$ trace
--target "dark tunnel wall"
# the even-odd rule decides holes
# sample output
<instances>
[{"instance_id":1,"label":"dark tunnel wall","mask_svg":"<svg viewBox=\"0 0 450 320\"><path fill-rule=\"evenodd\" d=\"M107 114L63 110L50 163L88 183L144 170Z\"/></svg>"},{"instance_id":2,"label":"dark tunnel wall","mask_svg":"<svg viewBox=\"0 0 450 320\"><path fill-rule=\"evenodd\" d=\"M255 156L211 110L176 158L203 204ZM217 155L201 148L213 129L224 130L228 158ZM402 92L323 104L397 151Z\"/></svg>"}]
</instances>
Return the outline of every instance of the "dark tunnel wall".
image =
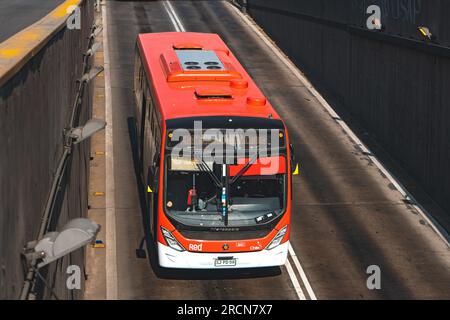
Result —
<instances>
[{"instance_id":1,"label":"dark tunnel wall","mask_svg":"<svg viewBox=\"0 0 450 320\"><path fill-rule=\"evenodd\" d=\"M281 1L259 0L248 0L247 11L264 30L291 59L365 127L391 156L417 180L438 204L450 214L450 203L447 199L450 195L450 20L447 15L450 11L450 1L440 0L287 0ZM370 15L365 12L370 4L380 5L383 31L368 30L366 23ZM428 27L434 37L431 41L425 38L418 30L419 26Z\"/></svg>"}]
</instances>

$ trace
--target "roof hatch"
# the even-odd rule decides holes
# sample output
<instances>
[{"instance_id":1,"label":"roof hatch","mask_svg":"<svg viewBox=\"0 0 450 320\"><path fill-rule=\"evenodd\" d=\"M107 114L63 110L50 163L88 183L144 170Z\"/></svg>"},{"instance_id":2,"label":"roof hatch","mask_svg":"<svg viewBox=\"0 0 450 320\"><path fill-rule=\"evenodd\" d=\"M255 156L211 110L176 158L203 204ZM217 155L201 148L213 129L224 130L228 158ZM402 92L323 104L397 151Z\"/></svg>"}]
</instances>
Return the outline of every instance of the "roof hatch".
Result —
<instances>
[{"instance_id":1,"label":"roof hatch","mask_svg":"<svg viewBox=\"0 0 450 320\"><path fill-rule=\"evenodd\" d=\"M233 98L231 92L228 90L226 90L218 88L211 88L207 87L209 88L197 88L195 91L195 96L199 99L215 99L226 100L231 99Z\"/></svg>"},{"instance_id":2,"label":"roof hatch","mask_svg":"<svg viewBox=\"0 0 450 320\"><path fill-rule=\"evenodd\" d=\"M202 50L203 48L203 46L195 43L180 43L178 44L174 44L173 47L176 50Z\"/></svg>"},{"instance_id":3,"label":"roof hatch","mask_svg":"<svg viewBox=\"0 0 450 320\"><path fill-rule=\"evenodd\" d=\"M198 49L193 46L179 46L161 55L161 60L168 82L187 81L229 81L242 78L241 74L235 70L226 52L222 51Z\"/></svg>"},{"instance_id":4,"label":"roof hatch","mask_svg":"<svg viewBox=\"0 0 450 320\"><path fill-rule=\"evenodd\" d=\"M200 50L175 50L176 53L183 69L184 70L224 70L224 67L217 55L214 51Z\"/></svg>"}]
</instances>

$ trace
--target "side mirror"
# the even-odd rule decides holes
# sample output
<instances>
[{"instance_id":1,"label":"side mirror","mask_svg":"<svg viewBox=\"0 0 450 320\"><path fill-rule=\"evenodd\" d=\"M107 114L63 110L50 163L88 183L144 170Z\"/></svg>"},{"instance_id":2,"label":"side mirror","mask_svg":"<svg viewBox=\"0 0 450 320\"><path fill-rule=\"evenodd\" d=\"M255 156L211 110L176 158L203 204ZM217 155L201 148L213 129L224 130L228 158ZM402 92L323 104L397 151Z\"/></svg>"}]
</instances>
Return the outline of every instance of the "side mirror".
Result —
<instances>
[{"instance_id":1,"label":"side mirror","mask_svg":"<svg viewBox=\"0 0 450 320\"><path fill-rule=\"evenodd\" d=\"M300 164L296 163L292 171L292 175L298 175L299 173L299 165Z\"/></svg>"},{"instance_id":2,"label":"side mirror","mask_svg":"<svg viewBox=\"0 0 450 320\"><path fill-rule=\"evenodd\" d=\"M148 174L147 193L156 193L158 192L159 178L159 167L151 166L149 168Z\"/></svg>"}]
</instances>

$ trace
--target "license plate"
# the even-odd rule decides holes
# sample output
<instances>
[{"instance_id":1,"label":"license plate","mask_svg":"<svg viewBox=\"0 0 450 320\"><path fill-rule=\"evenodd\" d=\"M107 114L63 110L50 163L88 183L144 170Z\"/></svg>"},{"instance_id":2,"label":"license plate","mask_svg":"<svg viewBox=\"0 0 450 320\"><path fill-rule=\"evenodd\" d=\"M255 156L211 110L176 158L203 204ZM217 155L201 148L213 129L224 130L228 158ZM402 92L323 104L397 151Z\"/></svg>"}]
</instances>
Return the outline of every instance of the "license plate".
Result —
<instances>
[{"instance_id":1,"label":"license plate","mask_svg":"<svg viewBox=\"0 0 450 320\"><path fill-rule=\"evenodd\" d=\"M214 263L215 265L215 267L223 267L236 266L236 258L232 258L234 259L215 259Z\"/></svg>"}]
</instances>

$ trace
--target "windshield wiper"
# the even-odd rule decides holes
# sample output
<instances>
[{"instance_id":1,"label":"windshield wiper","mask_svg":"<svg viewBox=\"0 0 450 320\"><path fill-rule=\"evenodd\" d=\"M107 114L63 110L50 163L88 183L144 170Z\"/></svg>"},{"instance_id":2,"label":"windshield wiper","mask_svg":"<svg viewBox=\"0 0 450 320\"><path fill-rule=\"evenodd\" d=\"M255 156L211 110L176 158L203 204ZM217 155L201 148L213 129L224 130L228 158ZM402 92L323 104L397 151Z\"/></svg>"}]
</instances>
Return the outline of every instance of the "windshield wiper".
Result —
<instances>
[{"instance_id":1,"label":"windshield wiper","mask_svg":"<svg viewBox=\"0 0 450 320\"><path fill-rule=\"evenodd\" d=\"M257 159L258 153L255 153L255 154L244 166L233 178L230 182L230 186L232 184L240 178L250 167L255 161Z\"/></svg>"},{"instance_id":2,"label":"windshield wiper","mask_svg":"<svg viewBox=\"0 0 450 320\"><path fill-rule=\"evenodd\" d=\"M196 165L199 169L200 171L208 173L214 183L218 189L218 190L222 190L224 186L222 182L211 169L204 160L203 157L200 157L201 163L196 163ZM219 207L218 202L216 202L217 208L217 212L223 216L225 225L228 225L228 213L226 208L225 210L226 212L224 217L223 211ZM215 198L217 199L218 195L216 194Z\"/></svg>"},{"instance_id":3,"label":"windshield wiper","mask_svg":"<svg viewBox=\"0 0 450 320\"><path fill-rule=\"evenodd\" d=\"M219 179L207 164L204 160L203 157L200 157L200 159L201 163L196 163L196 165L199 169L200 171L208 173L211 178L216 186L219 188L222 188L222 184Z\"/></svg>"}]
</instances>

